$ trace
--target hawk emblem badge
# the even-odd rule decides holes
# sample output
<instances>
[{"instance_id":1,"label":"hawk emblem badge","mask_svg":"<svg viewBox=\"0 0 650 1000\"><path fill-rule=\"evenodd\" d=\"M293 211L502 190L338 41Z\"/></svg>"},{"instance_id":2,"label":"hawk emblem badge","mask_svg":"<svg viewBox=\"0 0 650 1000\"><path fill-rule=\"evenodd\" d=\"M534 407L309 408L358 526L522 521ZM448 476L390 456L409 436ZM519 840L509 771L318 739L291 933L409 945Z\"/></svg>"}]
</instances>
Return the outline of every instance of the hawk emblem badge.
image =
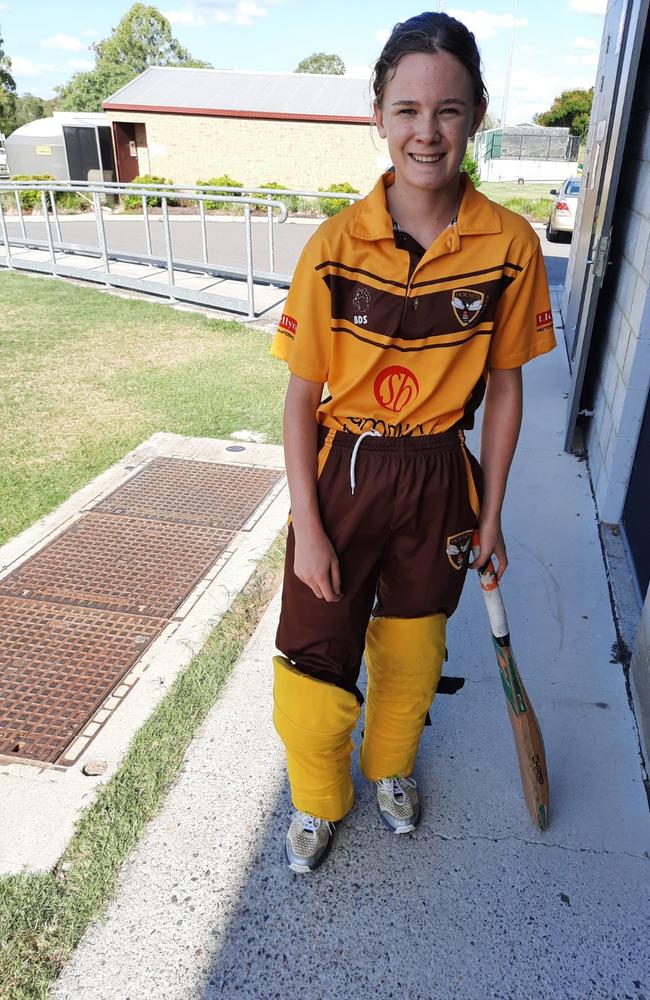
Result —
<instances>
[{"instance_id":1,"label":"hawk emblem badge","mask_svg":"<svg viewBox=\"0 0 650 1000\"><path fill-rule=\"evenodd\" d=\"M450 563L455 570L460 570L468 563L472 536L472 530L458 533L448 537L447 542L446 553Z\"/></svg>"},{"instance_id":2,"label":"hawk emblem badge","mask_svg":"<svg viewBox=\"0 0 650 1000\"><path fill-rule=\"evenodd\" d=\"M452 292L451 304L457 319L463 327L467 328L477 322L487 302L487 297L484 293L469 289L457 289Z\"/></svg>"}]
</instances>

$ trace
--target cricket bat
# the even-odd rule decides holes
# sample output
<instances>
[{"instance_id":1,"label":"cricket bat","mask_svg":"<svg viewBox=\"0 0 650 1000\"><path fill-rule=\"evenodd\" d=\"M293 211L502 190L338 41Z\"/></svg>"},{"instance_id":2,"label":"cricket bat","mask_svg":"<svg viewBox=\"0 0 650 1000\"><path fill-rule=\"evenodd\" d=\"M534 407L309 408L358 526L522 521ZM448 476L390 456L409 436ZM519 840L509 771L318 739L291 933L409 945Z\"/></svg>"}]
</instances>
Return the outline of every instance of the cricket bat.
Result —
<instances>
[{"instance_id":1,"label":"cricket bat","mask_svg":"<svg viewBox=\"0 0 650 1000\"><path fill-rule=\"evenodd\" d=\"M516 748L523 791L526 803L534 823L541 830L546 830L549 822L549 786L544 743L539 725L522 680L511 648L508 621L491 557L484 566L477 570L487 611L502 684L505 695ZM475 559L479 550L478 532L474 532L472 539L472 551Z\"/></svg>"}]
</instances>

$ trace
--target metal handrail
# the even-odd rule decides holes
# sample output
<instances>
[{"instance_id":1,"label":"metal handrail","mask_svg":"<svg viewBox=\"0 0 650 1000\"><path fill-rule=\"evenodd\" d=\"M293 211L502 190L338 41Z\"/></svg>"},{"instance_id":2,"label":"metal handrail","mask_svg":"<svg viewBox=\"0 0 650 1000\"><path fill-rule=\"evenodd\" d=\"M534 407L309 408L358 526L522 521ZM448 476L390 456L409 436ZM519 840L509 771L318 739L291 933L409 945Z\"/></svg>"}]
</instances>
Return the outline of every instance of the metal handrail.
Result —
<instances>
[{"instance_id":1,"label":"metal handrail","mask_svg":"<svg viewBox=\"0 0 650 1000\"><path fill-rule=\"evenodd\" d=\"M5 247L6 266L102 281L106 284L165 294L171 299L218 306L245 313L249 319L255 318L254 295L255 279L280 286L288 285L289 277L275 274L274 243L273 233L275 222L282 223L288 218L287 204L277 199L275 189L267 190L263 198L239 194L238 203L244 207L246 270L209 265L205 205L207 201L232 202L232 194L223 193L224 189L208 186L194 188L178 185L148 185L113 182L19 181L1 180L0 193L14 193L21 229L21 237L9 238L3 204L0 199L0 238ZM140 255L129 254L109 249L100 199L102 195L137 196L142 202L147 253ZM198 204L202 238L202 263L174 258L168 202L179 190L185 194L183 200L194 201ZM85 246L67 243L63 241L54 193L71 191L92 198L97 235L97 246ZM198 270L212 276L245 278L247 289L246 300L230 299L205 292L189 290L177 284L174 271ZM255 273L253 265L252 206L266 209L269 234L269 271ZM112 273L110 261L123 260L148 264L164 262L167 273L167 285ZM46 231L46 241L28 239L20 195L24 191L40 192L41 209ZM148 199L152 197L160 198L166 251L163 259L152 256ZM57 261L57 251L66 254L82 254L101 257L103 269L84 272L65 261ZM13 260L12 247L47 247L50 259L36 263L23 259ZM50 216L56 233L53 237Z\"/></svg>"}]
</instances>

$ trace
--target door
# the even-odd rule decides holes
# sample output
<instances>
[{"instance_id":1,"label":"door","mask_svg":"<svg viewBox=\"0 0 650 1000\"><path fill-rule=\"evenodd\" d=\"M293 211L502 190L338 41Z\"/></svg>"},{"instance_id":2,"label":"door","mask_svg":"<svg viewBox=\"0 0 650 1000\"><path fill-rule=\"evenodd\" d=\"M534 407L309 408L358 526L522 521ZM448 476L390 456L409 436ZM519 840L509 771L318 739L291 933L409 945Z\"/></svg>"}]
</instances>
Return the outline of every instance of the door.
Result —
<instances>
[{"instance_id":1,"label":"door","mask_svg":"<svg viewBox=\"0 0 650 1000\"><path fill-rule=\"evenodd\" d=\"M622 523L634 567L640 597L643 602L650 581L650 532L648 532L648 510L650 494L650 398L646 406L625 502L622 518Z\"/></svg>"},{"instance_id":2,"label":"door","mask_svg":"<svg viewBox=\"0 0 650 1000\"><path fill-rule=\"evenodd\" d=\"M69 177L71 181L89 181L89 171L98 170L100 165L95 129L94 127L80 127L63 125L63 131L65 148L68 162Z\"/></svg>"},{"instance_id":3,"label":"door","mask_svg":"<svg viewBox=\"0 0 650 1000\"><path fill-rule=\"evenodd\" d=\"M607 268L614 210L623 154L648 10L648 0L610 0L607 10L595 87L582 187L566 280L567 293L563 308L564 327L572 379L568 402L565 449L572 447L600 291Z\"/></svg>"},{"instance_id":4,"label":"door","mask_svg":"<svg viewBox=\"0 0 650 1000\"><path fill-rule=\"evenodd\" d=\"M113 122L115 146L117 160L118 180L124 183L130 183L139 173L137 143L136 140L136 125L131 123Z\"/></svg>"}]
</instances>

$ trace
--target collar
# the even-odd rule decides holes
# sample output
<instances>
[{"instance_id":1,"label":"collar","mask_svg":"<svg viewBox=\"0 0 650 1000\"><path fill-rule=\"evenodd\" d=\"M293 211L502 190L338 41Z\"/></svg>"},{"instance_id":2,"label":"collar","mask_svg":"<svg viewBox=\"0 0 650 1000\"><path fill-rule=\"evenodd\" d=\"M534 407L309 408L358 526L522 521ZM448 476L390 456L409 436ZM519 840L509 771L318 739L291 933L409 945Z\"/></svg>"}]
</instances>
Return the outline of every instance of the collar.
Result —
<instances>
[{"instance_id":1,"label":"collar","mask_svg":"<svg viewBox=\"0 0 650 1000\"><path fill-rule=\"evenodd\" d=\"M374 187L366 197L357 203L357 210L351 229L352 235L364 240L394 239L392 219L387 207L386 191L395 181L394 170L389 170L380 177ZM456 224L458 235L488 235L502 232L501 218L495 206L483 195L478 192L467 174L462 174L464 188Z\"/></svg>"}]
</instances>

